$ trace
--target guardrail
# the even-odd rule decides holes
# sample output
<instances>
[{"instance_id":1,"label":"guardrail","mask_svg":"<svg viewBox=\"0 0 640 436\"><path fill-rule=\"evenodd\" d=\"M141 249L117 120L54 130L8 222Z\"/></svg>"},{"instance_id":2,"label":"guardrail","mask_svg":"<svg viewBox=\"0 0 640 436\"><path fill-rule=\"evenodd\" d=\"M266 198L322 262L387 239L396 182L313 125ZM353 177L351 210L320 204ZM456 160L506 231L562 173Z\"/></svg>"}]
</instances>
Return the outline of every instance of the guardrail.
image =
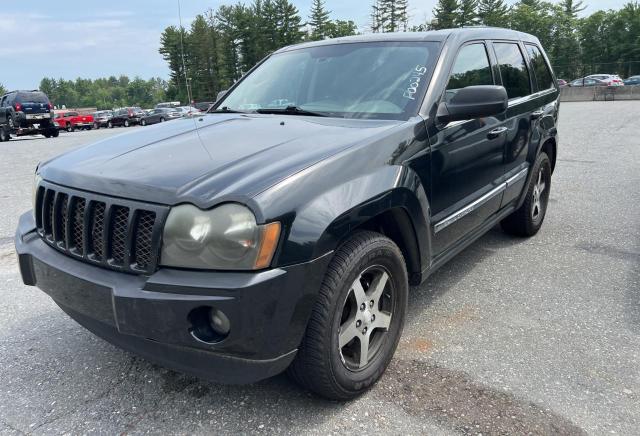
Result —
<instances>
[{"instance_id":1,"label":"guardrail","mask_svg":"<svg viewBox=\"0 0 640 436\"><path fill-rule=\"evenodd\" d=\"M563 87L560 91L560 100L564 102L593 101L605 101L628 100L640 100L640 86L617 86L601 87Z\"/></svg>"}]
</instances>

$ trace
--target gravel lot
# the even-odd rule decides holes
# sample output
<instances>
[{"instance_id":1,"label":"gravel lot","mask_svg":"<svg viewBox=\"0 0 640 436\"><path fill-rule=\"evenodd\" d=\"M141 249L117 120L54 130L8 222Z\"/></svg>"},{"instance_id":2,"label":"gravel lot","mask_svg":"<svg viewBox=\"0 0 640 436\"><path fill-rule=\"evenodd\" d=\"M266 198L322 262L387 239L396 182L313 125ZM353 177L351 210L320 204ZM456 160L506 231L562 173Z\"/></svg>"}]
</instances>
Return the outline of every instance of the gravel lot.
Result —
<instances>
[{"instance_id":1,"label":"gravel lot","mask_svg":"<svg viewBox=\"0 0 640 436\"><path fill-rule=\"evenodd\" d=\"M531 239L511 239L495 228L411 293L409 314L400 348L382 381L361 399L347 403L325 402L302 391L283 376L245 387L211 384L161 368L120 350L95 337L69 319L43 292L21 284L13 248L13 235L19 214L30 208L32 172L37 162L78 146L126 130L122 129L66 133L55 139L32 138L0 143L0 434L103 433L272 433L513 434L638 434L640 423L640 117L640 102L595 102L591 103L564 103L561 110L560 150L546 222L538 236Z\"/></svg>"}]
</instances>

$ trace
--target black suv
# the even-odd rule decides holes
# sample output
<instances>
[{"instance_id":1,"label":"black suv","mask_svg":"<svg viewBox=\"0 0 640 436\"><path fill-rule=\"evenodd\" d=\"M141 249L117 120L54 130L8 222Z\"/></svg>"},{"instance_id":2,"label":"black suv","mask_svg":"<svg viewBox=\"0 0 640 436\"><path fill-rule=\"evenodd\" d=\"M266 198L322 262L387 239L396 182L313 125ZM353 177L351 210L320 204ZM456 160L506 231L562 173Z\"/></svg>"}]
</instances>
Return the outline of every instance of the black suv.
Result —
<instances>
[{"instance_id":1,"label":"black suv","mask_svg":"<svg viewBox=\"0 0 640 436\"><path fill-rule=\"evenodd\" d=\"M410 283L416 285L499 222L510 235L532 236L541 228L547 208L557 150L558 87L539 40L530 35L502 29L472 28L422 33L379 34L320 41L283 48L267 58L228 91L209 113L101 141L41 164L36 170L34 211L22 215L15 239L23 281L47 292L64 311L94 333L118 345L167 366L221 382L246 384L288 370L293 378L316 393L335 399L354 398L380 378L395 352L405 320Z\"/></svg>"},{"instance_id":2,"label":"black suv","mask_svg":"<svg viewBox=\"0 0 640 436\"><path fill-rule=\"evenodd\" d=\"M58 130L53 120L53 106L45 93L38 90L30 91L12 91L0 97L0 125L6 126L9 131L19 135L41 133L47 137L58 136Z\"/></svg>"}]
</instances>

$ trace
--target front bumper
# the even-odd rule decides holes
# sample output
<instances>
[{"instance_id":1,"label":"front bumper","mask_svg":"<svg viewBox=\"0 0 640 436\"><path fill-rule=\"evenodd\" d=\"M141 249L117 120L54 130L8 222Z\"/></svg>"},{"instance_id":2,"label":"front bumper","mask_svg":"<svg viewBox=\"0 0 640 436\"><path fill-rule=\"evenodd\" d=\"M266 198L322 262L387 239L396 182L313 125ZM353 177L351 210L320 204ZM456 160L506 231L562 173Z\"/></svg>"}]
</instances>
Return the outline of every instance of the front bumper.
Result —
<instances>
[{"instance_id":1,"label":"front bumper","mask_svg":"<svg viewBox=\"0 0 640 436\"><path fill-rule=\"evenodd\" d=\"M326 255L308 263L257 272L214 272L161 269L150 276L134 275L103 269L66 256L45 244L36 232L33 218L30 212L21 217L15 240L21 274L25 284L37 286L49 295L65 312L90 331L116 345L173 369L218 382L229 383L250 383L278 374L288 367L294 357L305 330L330 257ZM194 310L203 307L214 307L224 312L230 320L230 334L220 342L212 344L200 341L192 335L193 326L188 315Z\"/></svg>"}]
</instances>

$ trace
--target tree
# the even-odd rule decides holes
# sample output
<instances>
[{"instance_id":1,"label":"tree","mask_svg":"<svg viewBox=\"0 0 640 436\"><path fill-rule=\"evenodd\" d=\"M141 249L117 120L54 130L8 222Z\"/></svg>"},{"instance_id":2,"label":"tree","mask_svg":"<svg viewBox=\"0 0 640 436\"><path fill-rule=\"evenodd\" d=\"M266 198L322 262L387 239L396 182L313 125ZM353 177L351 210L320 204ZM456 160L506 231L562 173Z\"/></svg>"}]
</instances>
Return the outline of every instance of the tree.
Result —
<instances>
[{"instance_id":1,"label":"tree","mask_svg":"<svg viewBox=\"0 0 640 436\"><path fill-rule=\"evenodd\" d=\"M472 26L478 24L478 16L477 12L478 0L460 0L459 6L455 23L457 27Z\"/></svg>"},{"instance_id":2,"label":"tree","mask_svg":"<svg viewBox=\"0 0 640 436\"><path fill-rule=\"evenodd\" d=\"M6 88L4 87L2 83L0 83L0 96L6 94L8 92Z\"/></svg>"},{"instance_id":3,"label":"tree","mask_svg":"<svg viewBox=\"0 0 640 436\"><path fill-rule=\"evenodd\" d=\"M565 14L572 19L578 19L578 14L586 9L586 6L583 6L583 2L579 0L578 1L570 0L562 0L559 4Z\"/></svg>"},{"instance_id":4,"label":"tree","mask_svg":"<svg viewBox=\"0 0 640 436\"><path fill-rule=\"evenodd\" d=\"M456 27L457 16L458 16L457 12L460 6L457 0L439 0L433 11L434 19L431 26L435 29L443 29Z\"/></svg>"},{"instance_id":5,"label":"tree","mask_svg":"<svg viewBox=\"0 0 640 436\"><path fill-rule=\"evenodd\" d=\"M487 26L500 27L504 27L508 25L508 19L509 7L505 4L504 0L479 0L478 7L478 16L480 23Z\"/></svg>"},{"instance_id":6,"label":"tree","mask_svg":"<svg viewBox=\"0 0 640 436\"><path fill-rule=\"evenodd\" d=\"M329 18L330 14L330 11L326 10L324 0L313 0L312 7L311 5L310 19L309 23L311 27L311 34L309 35L309 39L314 40L321 40L326 38L329 34L331 23Z\"/></svg>"},{"instance_id":7,"label":"tree","mask_svg":"<svg viewBox=\"0 0 640 436\"><path fill-rule=\"evenodd\" d=\"M347 36L356 35L358 30L357 26L354 22L350 20L346 21L342 20L336 20L328 22L327 33L326 37L333 38L342 37Z\"/></svg>"},{"instance_id":8,"label":"tree","mask_svg":"<svg viewBox=\"0 0 640 436\"><path fill-rule=\"evenodd\" d=\"M555 19L554 14L557 12L552 3L538 0L521 0L512 7L509 17L508 27L517 30L535 35L539 38L543 46L548 49L553 46L554 27Z\"/></svg>"}]
</instances>

